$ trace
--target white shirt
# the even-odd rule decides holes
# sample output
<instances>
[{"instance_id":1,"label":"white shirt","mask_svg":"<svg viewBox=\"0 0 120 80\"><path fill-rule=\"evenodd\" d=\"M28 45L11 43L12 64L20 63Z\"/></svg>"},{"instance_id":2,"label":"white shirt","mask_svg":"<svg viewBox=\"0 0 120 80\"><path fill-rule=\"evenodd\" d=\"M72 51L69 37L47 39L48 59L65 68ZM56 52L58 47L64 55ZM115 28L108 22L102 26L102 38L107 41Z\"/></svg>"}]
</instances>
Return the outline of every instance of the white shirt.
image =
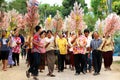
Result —
<instances>
[{"instance_id":1,"label":"white shirt","mask_svg":"<svg viewBox=\"0 0 120 80\"><path fill-rule=\"evenodd\" d=\"M50 43L46 49L46 51L53 50L54 50L55 46L54 45L54 37L53 36L50 38L46 37L45 40L46 44L49 43Z\"/></svg>"},{"instance_id":2,"label":"white shirt","mask_svg":"<svg viewBox=\"0 0 120 80\"><path fill-rule=\"evenodd\" d=\"M7 39L2 39L3 43L3 45L6 45L7 43Z\"/></svg>"},{"instance_id":3,"label":"white shirt","mask_svg":"<svg viewBox=\"0 0 120 80\"><path fill-rule=\"evenodd\" d=\"M87 39L87 43L86 47L90 47L90 42L91 44L92 37L88 36Z\"/></svg>"}]
</instances>

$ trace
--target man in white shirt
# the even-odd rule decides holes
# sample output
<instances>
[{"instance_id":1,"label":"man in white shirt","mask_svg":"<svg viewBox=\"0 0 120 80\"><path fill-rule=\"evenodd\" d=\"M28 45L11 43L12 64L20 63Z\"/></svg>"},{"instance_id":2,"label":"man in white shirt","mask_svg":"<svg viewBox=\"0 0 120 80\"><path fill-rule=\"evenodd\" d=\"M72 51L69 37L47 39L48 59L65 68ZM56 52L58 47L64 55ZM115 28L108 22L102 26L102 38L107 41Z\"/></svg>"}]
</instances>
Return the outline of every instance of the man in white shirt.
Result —
<instances>
[{"instance_id":1,"label":"man in white shirt","mask_svg":"<svg viewBox=\"0 0 120 80\"><path fill-rule=\"evenodd\" d=\"M90 43L92 39L91 35L90 37L89 34L90 33L88 29L85 29L84 32L84 34L87 39L86 51L85 58L85 63L84 70L86 73L88 69L90 73L91 72L92 62L92 57L91 59L92 55L91 57L90 47Z\"/></svg>"}]
</instances>

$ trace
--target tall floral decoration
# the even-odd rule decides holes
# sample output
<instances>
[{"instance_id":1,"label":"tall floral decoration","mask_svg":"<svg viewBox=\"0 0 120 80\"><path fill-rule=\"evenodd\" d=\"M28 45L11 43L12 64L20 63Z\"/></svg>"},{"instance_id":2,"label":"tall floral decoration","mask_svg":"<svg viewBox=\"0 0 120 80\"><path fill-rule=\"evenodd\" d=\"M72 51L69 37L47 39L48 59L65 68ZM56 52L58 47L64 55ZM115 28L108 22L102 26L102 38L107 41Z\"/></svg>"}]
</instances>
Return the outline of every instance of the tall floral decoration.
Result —
<instances>
[{"instance_id":1,"label":"tall floral decoration","mask_svg":"<svg viewBox=\"0 0 120 80\"><path fill-rule=\"evenodd\" d=\"M0 11L0 29L2 27L3 23L4 16L5 16L3 11Z\"/></svg>"},{"instance_id":2,"label":"tall floral decoration","mask_svg":"<svg viewBox=\"0 0 120 80\"><path fill-rule=\"evenodd\" d=\"M95 30L93 31L98 31L98 32L101 38L103 35L104 28L105 24L105 21L103 20L98 19L96 22L95 26Z\"/></svg>"},{"instance_id":3,"label":"tall floral decoration","mask_svg":"<svg viewBox=\"0 0 120 80\"><path fill-rule=\"evenodd\" d=\"M86 27L86 25L83 19L84 13L83 9L81 8L81 4L78 5L77 1L76 3L75 1L73 9L70 14L71 20L71 27L69 27L76 31L85 29Z\"/></svg>"},{"instance_id":4,"label":"tall floral decoration","mask_svg":"<svg viewBox=\"0 0 120 80\"><path fill-rule=\"evenodd\" d=\"M20 22L21 19L19 19L23 17L23 16L17 12L17 11L13 9L13 10L6 12L4 12L2 17L1 21L0 25L1 23L1 29L10 31L11 30L12 30L17 27L19 28L23 28L22 27L18 25L24 25L22 24L26 25L24 24L25 22L24 20L24 23L21 23Z\"/></svg>"},{"instance_id":5,"label":"tall floral decoration","mask_svg":"<svg viewBox=\"0 0 120 80\"><path fill-rule=\"evenodd\" d=\"M64 22L63 27L63 31L67 31L70 32L74 30L71 28L72 23L71 18L69 15L67 18L66 16Z\"/></svg>"},{"instance_id":6,"label":"tall floral decoration","mask_svg":"<svg viewBox=\"0 0 120 80\"><path fill-rule=\"evenodd\" d=\"M55 30L55 32L59 32L62 31L63 24L63 20L61 16L60 15L59 11L57 11L57 13L52 20L52 23Z\"/></svg>"},{"instance_id":7,"label":"tall floral decoration","mask_svg":"<svg viewBox=\"0 0 120 80\"><path fill-rule=\"evenodd\" d=\"M26 22L25 17L21 14L19 14L17 18L17 25L19 29L25 29L26 27Z\"/></svg>"},{"instance_id":8,"label":"tall floral decoration","mask_svg":"<svg viewBox=\"0 0 120 80\"><path fill-rule=\"evenodd\" d=\"M17 11L13 9L14 10L8 11L7 15L9 16L7 17L9 20L8 24L9 22L9 25L7 29L8 31L12 30L17 27L18 27L18 16L20 15Z\"/></svg>"},{"instance_id":9,"label":"tall floral decoration","mask_svg":"<svg viewBox=\"0 0 120 80\"><path fill-rule=\"evenodd\" d=\"M105 20L105 24L104 31L105 36L112 35L117 31L120 30L120 18L116 13L112 13L110 14L109 14Z\"/></svg>"},{"instance_id":10,"label":"tall floral decoration","mask_svg":"<svg viewBox=\"0 0 120 80\"><path fill-rule=\"evenodd\" d=\"M38 6L39 2L36 0L30 0L28 1L27 2L27 13L25 15L25 19L27 23L26 24L29 30L29 32L32 36L33 35L35 26L39 24L39 19Z\"/></svg>"},{"instance_id":11,"label":"tall floral decoration","mask_svg":"<svg viewBox=\"0 0 120 80\"><path fill-rule=\"evenodd\" d=\"M51 15L49 15L49 16L45 21L45 29L48 30L53 30L54 26L53 28L53 18L52 20Z\"/></svg>"},{"instance_id":12,"label":"tall floral decoration","mask_svg":"<svg viewBox=\"0 0 120 80\"><path fill-rule=\"evenodd\" d=\"M4 12L1 12L0 16L1 14L0 25L1 30L6 30L8 28L9 24L9 18L8 13Z\"/></svg>"}]
</instances>

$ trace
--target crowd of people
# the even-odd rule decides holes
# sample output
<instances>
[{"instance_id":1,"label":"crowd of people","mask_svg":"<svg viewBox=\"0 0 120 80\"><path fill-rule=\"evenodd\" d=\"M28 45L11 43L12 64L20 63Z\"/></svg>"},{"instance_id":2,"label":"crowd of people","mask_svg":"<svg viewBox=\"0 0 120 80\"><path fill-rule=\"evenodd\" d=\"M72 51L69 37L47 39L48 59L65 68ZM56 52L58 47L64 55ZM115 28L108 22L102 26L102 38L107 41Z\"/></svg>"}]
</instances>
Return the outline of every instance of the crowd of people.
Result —
<instances>
[{"instance_id":1,"label":"crowd of people","mask_svg":"<svg viewBox=\"0 0 120 80\"><path fill-rule=\"evenodd\" d=\"M2 61L3 66L2 69L3 71L7 71L7 67L9 64L11 68L14 66L20 66L19 57L21 53L23 59L27 54L26 60L29 67L30 68L26 71L26 75L29 79L31 75L32 75L35 80L39 80L37 78L39 71L42 72L45 68L46 64L48 68L48 72L47 76L54 77L55 77L54 70L55 69L54 67L55 65L59 73L64 72L64 70L68 64L71 70L75 70L75 75L80 75L80 73L86 74L88 72L92 73L90 72L94 71L94 74L92 75L99 75L101 70L102 61L102 57L104 59L104 63L105 71L110 70L111 70L110 66L111 66L113 59L112 54L113 56L114 47L114 43L110 35L108 36L106 36L100 37L97 31L93 32L91 36L90 32L91 33L88 29L85 29L83 33L82 32L81 30L76 31L78 32L73 31L69 33L67 32L58 32L54 33L50 30L44 31L40 26L36 26L35 29L36 32L35 32L33 36L30 35L26 37L26 38L19 34L19 30L18 29L14 29L13 33L7 38L6 39L7 31L2 31L2 36L0 39L0 57Z\"/></svg>"}]
</instances>

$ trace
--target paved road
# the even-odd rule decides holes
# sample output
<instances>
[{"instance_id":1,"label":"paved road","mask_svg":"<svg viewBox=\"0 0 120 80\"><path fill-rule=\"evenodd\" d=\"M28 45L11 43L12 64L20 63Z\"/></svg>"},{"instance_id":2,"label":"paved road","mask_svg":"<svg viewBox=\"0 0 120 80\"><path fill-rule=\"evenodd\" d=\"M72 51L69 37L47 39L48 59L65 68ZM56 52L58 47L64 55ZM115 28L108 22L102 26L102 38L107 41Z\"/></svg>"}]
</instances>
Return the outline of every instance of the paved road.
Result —
<instances>
[{"instance_id":1,"label":"paved road","mask_svg":"<svg viewBox=\"0 0 120 80\"><path fill-rule=\"evenodd\" d=\"M45 73L40 73L38 77L39 79L40 80L120 80L120 67L119 67L120 65L114 64L112 66L112 71L104 71L104 69L102 65L102 70L100 75L96 76L91 75L94 73L87 73L86 75L80 74L82 75L76 76L74 75L74 71L72 71L68 69L67 69L62 73L58 73L56 69L55 71L56 77L52 78L51 78L47 76L46 77L47 71L47 66L46 69L44 72ZM25 62L25 60L21 59L20 66L17 66L12 68L8 68L8 71L5 72L1 70L1 63L0 66L0 80L33 80L32 77L29 79L26 78L25 73L25 72L27 69ZM119 59L118 57L117 61Z\"/></svg>"}]
</instances>

